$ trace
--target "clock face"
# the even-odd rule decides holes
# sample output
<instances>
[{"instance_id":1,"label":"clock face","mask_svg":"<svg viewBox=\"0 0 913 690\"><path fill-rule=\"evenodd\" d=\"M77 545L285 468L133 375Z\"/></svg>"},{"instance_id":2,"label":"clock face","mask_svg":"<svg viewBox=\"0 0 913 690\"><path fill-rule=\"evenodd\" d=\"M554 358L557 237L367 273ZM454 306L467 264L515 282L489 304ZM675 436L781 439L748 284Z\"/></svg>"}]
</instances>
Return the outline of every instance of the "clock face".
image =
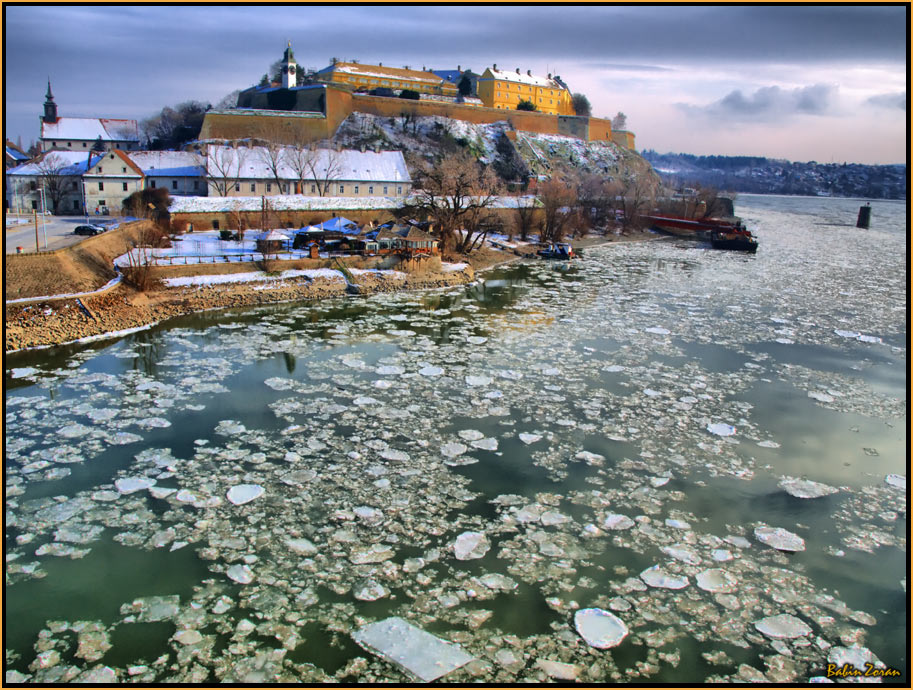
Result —
<instances>
[{"instance_id":1,"label":"clock face","mask_svg":"<svg viewBox=\"0 0 913 690\"><path fill-rule=\"evenodd\" d=\"M289 65L288 69L288 73L291 74L295 73L295 66L293 65Z\"/></svg>"}]
</instances>

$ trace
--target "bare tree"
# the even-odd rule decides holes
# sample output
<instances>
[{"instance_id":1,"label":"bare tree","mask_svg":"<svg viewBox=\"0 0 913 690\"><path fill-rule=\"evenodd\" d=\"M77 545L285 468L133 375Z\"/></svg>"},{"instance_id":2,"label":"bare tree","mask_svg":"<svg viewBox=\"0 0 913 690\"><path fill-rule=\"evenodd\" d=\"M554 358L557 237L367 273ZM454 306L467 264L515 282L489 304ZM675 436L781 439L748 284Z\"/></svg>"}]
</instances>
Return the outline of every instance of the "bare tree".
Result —
<instances>
[{"instance_id":1,"label":"bare tree","mask_svg":"<svg viewBox=\"0 0 913 690\"><path fill-rule=\"evenodd\" d=\"M249 149L242 147L235 148L227 146L210 146L207 151L205 167L208 181L212 184L219 196L228 196L231 189L239 183L243 166Z\"/></svg>"},{"instance_id":2,"label":"bare tree","mask_svg":"<svg viewBox=\"0 0 913 690\"><path fill-rule=\"evenodd\" d=\"M613 130L617 130L621 131L625 130L626 126L627 117L623 112L619 111L613 118L611 122L611 126Z\"/></svg>"},{"instance_id":3,"label":"bare tree","mask_svg":"<svg viewBox=\"0 0 913 690\"><path fill-rule=\"evenodd\" d=\"M79 181L76 176L66 174L66 170L70 164L61 156L51 152L41 160L37 165L39 185L45 189L46 199L51 203L53 214L58 214L62 209L62 202L66 195L68 190L72 190L74 181Z\"/></svg>"},{"instance_id":4,"label":"bare tree","mask_svg":"<svg viewBox=\"0 0 913 690\"><path fill-rule=\"evenodd\" d=\"M624 213L623 226L625 230L641 226L643 222L640 217L643 212L653 206L657 190L655 181L642 174L628 172L618 180L621 186L621 207Z\"/></svg>"},{"instance_id":5,"label":"bare tree","mask_svg":"<svg viewBox=\"0 0 913 690\"><path fill-rule=\"evenodd\" d=\"M614 207L617 191L606 178L596 174L582 174L577 181L577 202L581 217L588 227L593 229L606 227L610 220L614 220Z\"/></svg>"},{"instance_id":6,"label":"bare tree","mask_svg":"<svg viewBox=\"0 0 913 690\"><path fill-rule=\"evenodd\" d=\"M312 182L320 196L328 196L333 182L339 179L342 171L342 154L334 149L318 148L312 144L300 144L287 148L285 162L294 172L303 192L305 183Z\"/></svg>"},{"instance_id":7,"label":"bare tree","mask_svg":"<svg viewBox=\"0 0 913 690\"><path fill-rule=\"evenodd\" d=\"M538 199L542 206L544 213L544 222L540 234L540 242L558 242L562 241L570 225L575 212L576 195L571 182L562 178L553 178L539 185L538 194Z\"/></svg>"},{"instance_id":8,"label":"bare tree","mask_svg":"<svg viewBox=\"0 0 913 690\"><path fill-rule=\"evenodd\" d=\"M512 241L513 237L513 231L517 233L521 241L528 241L530 234L540 232L541 224L538 219L539 211L535 203L524 203L528 198L517 196L516 198L517 204L514 219L514 225L510 233L509 239Z\"/></svg>"},{"instance_id":9,"label":"bare tree","mask_svg":"<svg viewBox=\"0 0 913 690\"><path fill-rule=\"evenodd\" d=\"M280 193L283 185L282 177L280 173L280 169L285 167L285 163L287 156L287 147L274 141L267 140L255 149L258 157L266 166L279 188Z\"/></svg>"},{"instance_id":10,"label":"bare tree","mask_svg":"<svg viewBox=\"0 0 913 690\"><path fill-rule=\"evenodd\" d=\"M464 152L442 157L434 166L427 166L417 173L418 188L414 190L414 195L396 215L411 222L431 220L439 234L443 253L469 253L483 242L486 234L499 225L490 210L503 191L502 183L488 166L479 166L476 160Z\"/></svg>"}]
</instances>

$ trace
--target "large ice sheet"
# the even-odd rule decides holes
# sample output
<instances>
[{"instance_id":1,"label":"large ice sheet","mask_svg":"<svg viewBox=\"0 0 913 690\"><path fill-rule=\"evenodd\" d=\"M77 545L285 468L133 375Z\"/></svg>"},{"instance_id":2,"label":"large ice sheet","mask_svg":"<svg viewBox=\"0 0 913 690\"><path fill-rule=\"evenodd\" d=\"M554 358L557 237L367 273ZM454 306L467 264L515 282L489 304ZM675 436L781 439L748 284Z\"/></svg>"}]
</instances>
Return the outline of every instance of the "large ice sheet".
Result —
<instances>
[{"instance_id":1,"label":"large ice sheet","mask_svg":"<svg viewBox=\"0 0 913 690\"><path fill-rule=\"evenodd\" d=\"M391 617L384 620L363 626L353 634L353 639L363 647L410 672L425 682L431 682L475 659L456 645L446 642L412 625L399 617Z\"/></svg>"}]
</instances>

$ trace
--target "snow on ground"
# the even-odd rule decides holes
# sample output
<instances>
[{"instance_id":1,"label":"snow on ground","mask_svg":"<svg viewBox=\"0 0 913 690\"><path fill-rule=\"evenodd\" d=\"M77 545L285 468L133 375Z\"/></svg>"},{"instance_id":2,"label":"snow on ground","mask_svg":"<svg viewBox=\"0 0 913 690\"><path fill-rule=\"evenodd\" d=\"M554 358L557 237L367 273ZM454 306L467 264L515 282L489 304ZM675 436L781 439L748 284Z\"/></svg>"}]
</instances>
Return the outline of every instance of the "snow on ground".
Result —
<instances>
[{"instance_id":1,"label":"snow on ground","mask_svg":"<svg viewBox=\"0 0 913 690\"><path fill-rule=\"evenodd\" d=\"M325 278L331 280L344 280L342 274L335 270L322 268L320 269L294 269L284 271L277 275L270 275L262 271L216 275L187 276L163 279L163 283L169 287L203 286L236 283L272 281L278 281L302 277L312 280L316 278Z\"/></svg>"}]
</instances>

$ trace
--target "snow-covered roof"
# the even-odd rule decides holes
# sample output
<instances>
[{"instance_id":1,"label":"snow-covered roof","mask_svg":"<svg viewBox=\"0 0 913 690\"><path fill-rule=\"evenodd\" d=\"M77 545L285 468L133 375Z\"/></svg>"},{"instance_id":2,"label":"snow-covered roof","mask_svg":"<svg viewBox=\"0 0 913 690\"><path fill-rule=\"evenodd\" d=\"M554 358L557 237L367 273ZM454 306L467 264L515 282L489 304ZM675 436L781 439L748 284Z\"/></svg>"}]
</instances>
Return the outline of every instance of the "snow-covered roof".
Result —
<instances>
[{"instance_id":1,"label":"snow-covered roof","mask_svg":"<svg viewBox=\"0 0 913 690\"><path fill-rule=\"evenodd\" d=\"M500 70L496 70L492 68L488 68L485 72L489 72L494 79L509 82L555 89L566 89L566 86L561 82L553 78L542 77L521 72Z\"/></svg>"},{"instance_id":2,"label":"snow-covered roof","mask_svg":"<svg viewBox=\"0 0 913 690\"><path fill-rule=\"evenodd\" d=\"M267 197L271 209L275 211L326 211L391 210L401 208L408 199L393 197L361 196L346 197L332 196L274 195ZM260 212L262 208L262 196L187 196L185 197L173 197L168 210L172 213L224 213L236 211L247 212ZM517 208L517 206L536 206L535 197L517 197L506 196L497 198L492 208Z\"/></svg>"},{"instance_id":3,"label":"snow-covered roof","mask_svg":"<svg viewBox=\"0 0 913 690\"><path fill-rule=\"evenodd\" d=\"M202 164L202 158L196 153L185 151L141 151L127 153L128 157L140 168L146 176L193 177L200 177L205 175L205 169Z\"/></svg>"},{"instance_id":4,"label":"snow-covered roof","mask_svg":"<svg viewBox=\"0 0 913 690\"><path fill-rule=\"evenodd\" d=\"M104 141L139 141L138 129L136 120L101 118L81 118L64 117L51 124L41 119L41 140L96 140L100 137Z\"/></svg>"},{"instance_id":5,"label":"snow-covered roof","mask_svg":"<svg viewBox=\"0 0 913 690\"><path fill-rule=\"evenodd\" d=\"M338 62L317 72L319 74L328 75L335 72L351 74L364 77L372 77L382 79L393 79L401 81L410 81L432 85L439 85L446 81L433 72L366 64L347 62Z\"/></svg>"},{"instance_id":6,"label":"snow-covered roof","mask_svg":"<svg viewBox=\"0 0 913 690\"><path fill-rule=\"evenodd\" d=\"M326 169L331 169L330 180L365 182L407 182L411 180L401 151L364 152L351 150L338 151L323 149L314 149L316 175L309 174L307 178L327 179ZM207 149L206 164L208 174L213 177L223 177L222 172L230 171L230 177L242 179L276 179L271 169L269 151L264 147L237 147L210 145ZM279 179L293 180L299 177L291 163L296 150L292 147L280 148L277 170Z\"/></svg>"},{"instance_id":7,"label":"snow-covered roof","mask_svg":"<svg viewBox=\"0 0 913 690\"><path fill-rule=\"evenodd\" d=\"M462 72L458 70L433 70L433 74L445 80L453 83L457 83L461 78Z\"/></svg>"},{"instance_id":8,"label":"snow-covered roof","mask_svg":"<svg viewBox=\"0 0 913 690\"><path fill-rule=\"evenodd\" d=\"M88 156L86 152L68 151L51 151L38 160L11 168L7 171L7 175L28 175L37 176L42 175L51 170L57 171L58 166L62 166L57 174L68 176L81 175L85 173L87 168ZM92 166L96 165L103 157L95 155L92 159Z\"/></svg>"},{"instance_id":9,"label":"snow-covered roof","mask_svg":"<svg viewBox=\"0 0 913 690\"><path fill-rule=\"evenodd\" d=\"M25 161L29 159L28 155L16 149L6 145L6 156L14 160L21 161Z\"/></svg>"},{"instance_id":10,"label":"snow-covered roof","mask_svg":"<svg viewBox=\"0 0 913 690\"><path fill-rule=\"evenodd\" d=\"M357 225L355 222L343 217L337 217L319 224L321 229L327 231L342 231L349 225Z\"/></svg>"}]
</instances>

